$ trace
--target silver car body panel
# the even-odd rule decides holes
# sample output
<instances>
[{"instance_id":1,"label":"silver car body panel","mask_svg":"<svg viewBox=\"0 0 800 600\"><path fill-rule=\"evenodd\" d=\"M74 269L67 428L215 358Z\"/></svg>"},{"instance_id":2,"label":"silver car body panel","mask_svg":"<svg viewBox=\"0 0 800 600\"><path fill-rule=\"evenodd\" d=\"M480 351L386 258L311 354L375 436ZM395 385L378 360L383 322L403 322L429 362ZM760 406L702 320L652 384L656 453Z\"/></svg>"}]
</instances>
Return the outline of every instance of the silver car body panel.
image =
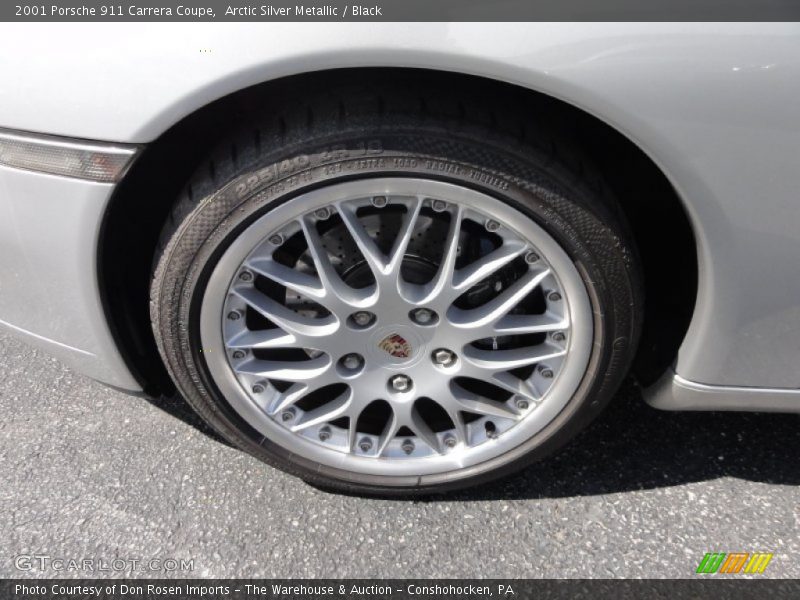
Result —
<instances>
[{"instance_id":1,"label":"silver car body panel","mask_svg":"<svg viewBox=\"0 0 800 600\"><path fill-rule=\"evenodd\" d=\"M0 63L0 76L16 85L0 88L0 127L127 143L149 143L183 117L214 100L242 88L292 74L344 67L385 66L428 68L472 74L509 82L559 98L604 120L642 148L667 175L684 203L697 239L700 271L698 300L691 325L674 367L681 380L715 388L800 389L800 241L797 193L800 187L800 23L687 23L487 23L200 24L41 24L0 26L0 51L16 60ZM49 238L54 272L62 261L75 271L74 261L82 261L81 278L62 277L62 297L24 301L26 282L4 279L0 318L17 327L35 324L35 313L51 312L72 326L40 323L30 331L99 356L113 344L99 308L94 255L84 247L89 237L52 230L70 221L94 232L105 201L95 197L90 211L54 186L47 201L38 184L3 200L11 212L31 201L53 210L52 224L24 224L25 235L8 242L3 262L25 255L44 238ZM105 380L130 378L126 370L103 354L106 372L91 374ZM752 409L769 405L763 394L753 393ZM36 37L36 51L15 52ZM676 265L669 277L682 277L684 265Z\"/></svg>"},{"instance_id":2,"label":"silver car body panel","mask_svg":"<svg viewBox=\"0 0 800 600\"><path fill-rule=\"evenodd\" d=\"M101 303L96 264L99 230L105 207L114 185L49 175L0 166L0 325L56 356L80 371L94 378L126 389L139 391L139 386L128 370L110 333Z\"/></svg>"}]
</instances>

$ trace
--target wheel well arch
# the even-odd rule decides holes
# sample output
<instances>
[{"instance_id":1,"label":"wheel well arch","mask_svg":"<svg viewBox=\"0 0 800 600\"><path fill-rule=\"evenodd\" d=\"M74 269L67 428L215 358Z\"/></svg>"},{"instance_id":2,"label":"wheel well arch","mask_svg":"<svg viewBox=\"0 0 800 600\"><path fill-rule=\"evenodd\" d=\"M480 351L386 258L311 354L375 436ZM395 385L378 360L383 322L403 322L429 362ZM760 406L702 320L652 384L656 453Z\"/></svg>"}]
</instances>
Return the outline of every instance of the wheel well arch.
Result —
<instances>
[{"instance_id":1,"label":"wheel well arch","mask_svg":"<svg viewBox=\"0 0 800 600\"><path fill-rule=\"evenodd\" d=\"M234 92L209 104L184 117L147 146L112 194L100 230L97 265L101 298L109 325L127 365L148 394L170 393L174 389L157 350L149 319L149 283L161 232L179 192L206 156L228 132L246 123L250 117L305 89L338 85L347 80L392 79L402 75L404 85L458 86L504 96L504 100L547 120L548 125L593 161L615 194L630 225L644 270L646 302L643 334L633 369L644 384L654 381L673 363L691 320L697 294L697 260L696 241L683 203L666 176L638 145L604 121L567 102L539 92L484 77L424 69L364 67L312 72L280 78ZM694 266L678 280L659 276L675 264Z\"/></svg>"}]
</instances>

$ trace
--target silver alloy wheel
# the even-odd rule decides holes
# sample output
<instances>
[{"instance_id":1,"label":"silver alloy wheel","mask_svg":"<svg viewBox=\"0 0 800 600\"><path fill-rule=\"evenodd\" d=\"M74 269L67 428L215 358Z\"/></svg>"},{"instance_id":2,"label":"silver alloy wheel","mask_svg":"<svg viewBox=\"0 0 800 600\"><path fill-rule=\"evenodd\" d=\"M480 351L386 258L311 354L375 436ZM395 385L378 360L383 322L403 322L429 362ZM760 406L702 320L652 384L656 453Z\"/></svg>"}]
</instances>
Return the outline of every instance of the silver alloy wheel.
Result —
<instances>
[{"instance_id":1,"label":"silver alloy wheel","mask_svg":"<svg viewBox=\"0 0 800 600\"><path fill-rule=\"evenodd\" d=\"M546 427L570 401L586 370L593 342L592 308L585 287L572 260L544 229L513 207L490 196L461 186L431 180L404 178L374 178L335 184L294 197L251 223L225 251L210 276L201 305L200 322L202 352L214 381L233 408L256 430L293 453L329 466L365 474L392 476L425 475L458 470L501 457Z\"/></svg>"}]
</instances>

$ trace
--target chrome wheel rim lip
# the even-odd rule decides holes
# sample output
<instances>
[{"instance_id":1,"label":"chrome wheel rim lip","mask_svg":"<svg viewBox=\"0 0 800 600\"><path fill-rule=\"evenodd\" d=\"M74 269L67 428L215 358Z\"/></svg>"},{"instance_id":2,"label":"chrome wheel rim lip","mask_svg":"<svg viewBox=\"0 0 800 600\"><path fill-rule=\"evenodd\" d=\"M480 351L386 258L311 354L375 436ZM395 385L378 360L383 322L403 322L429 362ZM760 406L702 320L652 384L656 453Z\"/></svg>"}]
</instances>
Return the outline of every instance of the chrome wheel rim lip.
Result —
<instances>
[{"instance_id":1,"label":"chrome wheel rim lip","mask_svg":"<svg viewBox=\"0 0 800 600\"><path fill-rule=\"evenodd\" d=\"M546 427L565 407L579 386L588 365L593 342L593 326L591 304L580 274L568 255L546 231L515 208L489 195L458 185L433 180L406 178L373 178L335 184L302 194L273 209L250 224L228 247L213 270L206 286L200 310L200 334L204 359L218 388L236 412L259 433L290 452L326 466L366 475L405 477L441 474L477 465L506 455ZM460 444L458 448L437 453L405 455L400 448L404 440L394 439L388 453L379 457L359 454L359 450L343 451L327 442L296 433L267 413L251 391L252 379L244 379L234 371L224 336L231 290L242 267L253 251L282 226L333 202L346 203L377 196L439 199L493 219L536 250L552 271L569 323L564 356L548 390L530 411L496 437L474 445ZM428 337L402 320L408 320L407 314L398 314L396 323L374 324L369 330L390 333L400 325L423 346L410 362L394 366L383 375L386 380L395 372L412 372L414 365L428 362L428 353L440 345L434 333Z\"/></svg>"}]
</instances>

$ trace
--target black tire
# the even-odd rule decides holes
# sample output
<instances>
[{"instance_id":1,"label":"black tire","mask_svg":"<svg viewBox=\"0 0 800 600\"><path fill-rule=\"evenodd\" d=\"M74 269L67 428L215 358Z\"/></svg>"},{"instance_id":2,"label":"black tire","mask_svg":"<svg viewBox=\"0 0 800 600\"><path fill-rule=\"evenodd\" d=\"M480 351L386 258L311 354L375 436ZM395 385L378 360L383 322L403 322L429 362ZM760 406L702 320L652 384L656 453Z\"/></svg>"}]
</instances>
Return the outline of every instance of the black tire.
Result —
<instances>
[{"instance_id":1,"label":"black tire","mask_svg":"<svg viewBox=\"0 0 800 600\"><path fill-rule=\"evenodd\" d=\"M422 98L403 91L401 86L386 84L383 88L345 89L310 96L228 140L200 168L177 202L164 230L151 289L151 318L160 353L180 393L206 422L229 441L267 463L322 487L353 493L385 495L417 495L468 487L510 474L556 450L590 422L610 400L626 374L636 348L643 309L641 279L632 242L610 192L584 159L542 128L538 128L507 107L494 107L492 99L474 98L467 104L456 90L432 92ZM540 432L505 455L459 472L401 480L343 472L298 457L255 431L228 404L212 380L199 347L198 313L206 282L219 256L247 224L300 192L336 181L389 174L451 181L482 191L517 207L543 227L563 246L583 277L594 311L594 345L588 368L577 392L558 416Z\"/></svg>"}]
</instances>

